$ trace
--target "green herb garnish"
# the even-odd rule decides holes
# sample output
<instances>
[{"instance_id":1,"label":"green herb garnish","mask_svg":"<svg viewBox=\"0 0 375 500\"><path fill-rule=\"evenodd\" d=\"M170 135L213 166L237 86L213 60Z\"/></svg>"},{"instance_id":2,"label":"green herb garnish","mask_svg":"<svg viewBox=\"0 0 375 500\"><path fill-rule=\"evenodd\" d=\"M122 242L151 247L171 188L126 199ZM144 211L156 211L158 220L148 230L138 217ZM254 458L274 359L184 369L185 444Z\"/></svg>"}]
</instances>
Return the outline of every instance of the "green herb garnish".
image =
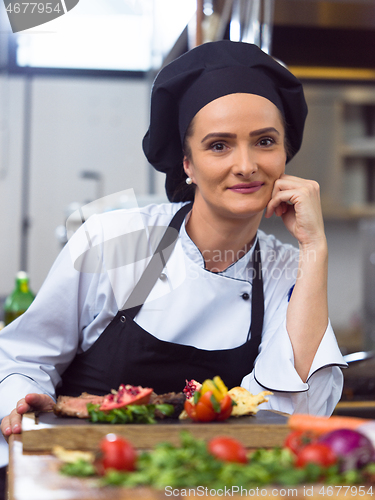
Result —
<instances>
[{"instance_id":1,"label":"green herb garnish","mask_svg":"<svg viewBox=\"0 0 375 500\"><path fill-rule=\"evenodd\" d=\"M155 405L151 404L145 405L129 405L121 408L117 408L107 411L102 411L98 408L101 406L90 403L87 405L90 421L96 423L124 424L141 423L152 424L156 423L155 414L155 410L157 410L166 416L172 416L174 412L174 408L173 405L167 404L159 404Z\"/></svg>"},{"instance_id":2,"label":"green herb garnish","mask_svg":"<svg viewBox=\"0 0 375 500\"><path fill-rule=\"evenodd\" d=\"M92 476L96 474L96 470L93 464L82 459L79 459L72 463L66 463L61 467L60 472L65 475L73 476L82 477Z\"/></svg>"}]
</instances>

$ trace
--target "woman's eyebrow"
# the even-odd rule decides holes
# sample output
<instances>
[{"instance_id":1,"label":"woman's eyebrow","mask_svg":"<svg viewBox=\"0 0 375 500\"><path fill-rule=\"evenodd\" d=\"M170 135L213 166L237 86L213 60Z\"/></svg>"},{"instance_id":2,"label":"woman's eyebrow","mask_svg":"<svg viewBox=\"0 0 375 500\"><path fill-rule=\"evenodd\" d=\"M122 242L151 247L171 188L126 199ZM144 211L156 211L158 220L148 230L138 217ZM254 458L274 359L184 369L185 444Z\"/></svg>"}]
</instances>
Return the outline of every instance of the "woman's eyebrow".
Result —
<instances>
[{"instance_id":1,"label":"woman's eyebrow","mask_svg":"<svg viewBox=\"0 0 375 500\"><path fill-rule=\"evenodd\" d=\"M214 138L219 138L217 137L226 138L236 138L237 136L236 134L223 132L214 132L207 134L201 141L201 143L205 142L207 139Z\"/></svg>"},{"instance_id":2,"label":"woman's eyebrow","mask_svg":"<svg viewBox=\"0 0 375 500\"><path fill-rule=\"evenodd\" d=\"M267 133L273 132L278 134L279 135L280 135L279 131L273 127L265 127L267 128L260 129L250 132L250 137L252 137L260 135Z\"/></svg>"},{"instance_id":3,"label":"woman's eyebrow","mask_svg":"<svg viewBox=\"0 0 375 500\"><path fill-rule=\"evenodd\" d=\"M236 134L225 132L213 132L208 134L201 140L201 144L202 143L209 139L214 138L236 138L237 136ZM279 131L276 128L272 127L265 127L267 128L260 129L250 132L250 137L252 137L260 135L267 133L273 132L279 135L280 135Z\"/></svg>"}]
</instances>

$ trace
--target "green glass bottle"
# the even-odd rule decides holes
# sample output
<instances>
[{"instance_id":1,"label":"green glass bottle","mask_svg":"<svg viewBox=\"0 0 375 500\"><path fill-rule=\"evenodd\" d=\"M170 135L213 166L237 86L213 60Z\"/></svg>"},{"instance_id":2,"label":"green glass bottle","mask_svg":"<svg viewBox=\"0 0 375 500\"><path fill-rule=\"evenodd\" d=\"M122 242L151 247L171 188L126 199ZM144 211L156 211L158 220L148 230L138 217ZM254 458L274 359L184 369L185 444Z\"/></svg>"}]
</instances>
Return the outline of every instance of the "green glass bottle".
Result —
<instances>
[{"instance_id":1,"label":"green glass bottle","mask_svg":"<svg viewBox=\"0 0 375 500\"><path fill-rule=\"evenodd\" d=\"M28 308L34 299L35 297L33 293L29 287L29 280L28 276L23 270L17 273L15 281L15 288L11 294L6 298L4 305L4 320L5 326L24 313Z\"/></svg>"}]
</instances>

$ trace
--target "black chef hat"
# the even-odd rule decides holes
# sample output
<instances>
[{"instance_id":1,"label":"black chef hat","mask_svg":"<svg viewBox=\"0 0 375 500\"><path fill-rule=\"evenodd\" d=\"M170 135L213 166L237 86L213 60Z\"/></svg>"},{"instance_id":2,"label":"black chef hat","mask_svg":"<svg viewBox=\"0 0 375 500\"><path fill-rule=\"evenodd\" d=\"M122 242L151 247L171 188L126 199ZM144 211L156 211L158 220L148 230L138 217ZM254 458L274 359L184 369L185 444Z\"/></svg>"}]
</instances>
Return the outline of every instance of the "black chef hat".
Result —
<instances>
[{"instance_id":1,"label":"black chef hat","mask_svg":"<svg viewBox=\"0 0 375 500\"><path fill-rule=\"evenodd\" d=\"M289 146L288 161L294 156L301 146L305 119L307 114L307 108L301 83L284 67L256 46L248 43L224 40L203 44L191 50L164 67L157 76L153 85L151 97L151 115L149 128L143 140L143 150L148 160L156 170L166 173L166 191L170 201L185 201L193 199L193 192L185 185L185 189L180 190L186 178L182 165L183 155L183 143L186 131L192 119L200 109L210 102L222 96L234 93L249 93L265 97L278 107L284 118Z\"/></svg>"}]
</instances>

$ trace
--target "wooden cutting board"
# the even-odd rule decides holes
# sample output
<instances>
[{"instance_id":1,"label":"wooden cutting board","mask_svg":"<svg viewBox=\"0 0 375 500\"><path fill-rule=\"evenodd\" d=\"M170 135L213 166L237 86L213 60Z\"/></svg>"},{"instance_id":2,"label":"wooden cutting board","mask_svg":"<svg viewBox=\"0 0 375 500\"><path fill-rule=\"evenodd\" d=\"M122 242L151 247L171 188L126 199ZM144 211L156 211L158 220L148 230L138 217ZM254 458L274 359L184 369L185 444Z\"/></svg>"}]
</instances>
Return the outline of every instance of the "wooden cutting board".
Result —
<instances>
[{"instance_id":1,"label":"wooden cutting board","mask_svg":"<svg viewBox=\"0 0 375 500\"><path fill-rule=\"evenodd\" d=\"M180 443L179 435L182 430L188 430L197 438L208 440L219 435L231 436L240 440L246 447L251 448L263 447L268 448L281 446L290 430L287 425L288 415L278 412L267 410L259 410L256 415L237 418L233 417L223 422L198 423L187 420L166 420L160 421L155 424L124 424L120 425L102 424L93 424L84 419L72 418L61 418L51 413L43 413L37 417L33 414L26 414L23 419L23 432L22 439L24 451L50 451L56 444L68 449L91 450L97 449L100 439L108 433L115 433L129 440L136 448L147 449L163 441L168 441L176 445Z\"/></svg>"}]
</instances>

